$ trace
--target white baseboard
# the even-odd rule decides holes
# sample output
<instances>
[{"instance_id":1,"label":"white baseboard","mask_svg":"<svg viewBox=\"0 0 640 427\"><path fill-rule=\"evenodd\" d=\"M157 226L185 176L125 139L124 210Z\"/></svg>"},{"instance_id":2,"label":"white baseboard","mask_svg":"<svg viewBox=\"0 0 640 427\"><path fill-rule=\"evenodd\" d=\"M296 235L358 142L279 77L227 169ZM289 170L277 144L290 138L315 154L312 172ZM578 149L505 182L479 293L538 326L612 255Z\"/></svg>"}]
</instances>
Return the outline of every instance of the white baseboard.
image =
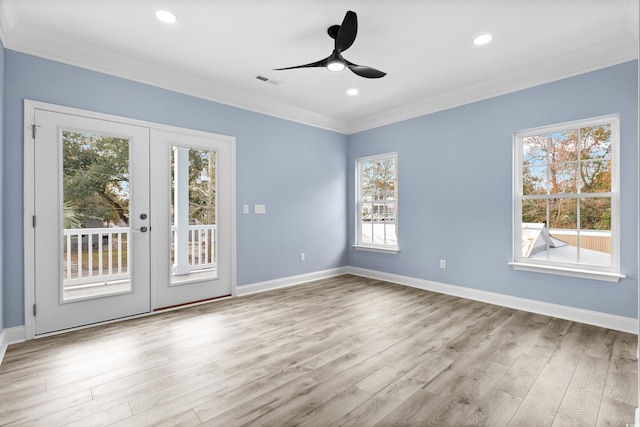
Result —
<instances>
[{"instance_id":1,"label":"white baseboard","mask_svg":"<svg viewBox=\"0 0 640 427\"><path fill-rule=\"evenodd\" d=\"M493 304L549 316L635 334L638 334L638 319L620 316L555 304L474 289L383 272L355 267L347 267L348 273L356 275L395 283L412 287Z\"/></svg>"},{"instance_id":2,"label":"white baseboard","mask_svg":"<svg viewBox=\"0 0 640 427\"><path fill-rule=\"evenodd\" d=\"M9 345L25 341L26 336L24 326L17 326L19 327L8 328L0 331L0 364L2 363L4 356Z\"/></svg>"},{"instance_id":3,"label":"white baseboard","mask_svg":"<svg viewBox=\"0 0 640 427\"><path fill-rule=\"evenodd\" d=\"M346 274L348 269L347 267L340 267L316 272L282 278L245 285L236 286L236 296L244 296L256 293L307 283L311 281L323 279Z\"/></svg>"}]
</instances>

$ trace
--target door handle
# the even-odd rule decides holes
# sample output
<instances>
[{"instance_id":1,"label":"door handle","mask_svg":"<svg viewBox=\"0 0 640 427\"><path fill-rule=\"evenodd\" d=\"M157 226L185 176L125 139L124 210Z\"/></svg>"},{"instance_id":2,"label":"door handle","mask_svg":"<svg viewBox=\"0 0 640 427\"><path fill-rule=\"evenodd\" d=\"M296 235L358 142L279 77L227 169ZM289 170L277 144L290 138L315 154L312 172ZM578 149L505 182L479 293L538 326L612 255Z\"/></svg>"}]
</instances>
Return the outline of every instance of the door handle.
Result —
<instances>
[{"instance_id":1,"label":"door handle","mask_svg":"<svg viewBox=\"0 0 640 427\"><path fill-rule=\"evenodd\" d=\"M146 232L150 229L147 228L149 227L143 226L138 229L134 229L134 231Z\"/></svg>"}]
</instances>

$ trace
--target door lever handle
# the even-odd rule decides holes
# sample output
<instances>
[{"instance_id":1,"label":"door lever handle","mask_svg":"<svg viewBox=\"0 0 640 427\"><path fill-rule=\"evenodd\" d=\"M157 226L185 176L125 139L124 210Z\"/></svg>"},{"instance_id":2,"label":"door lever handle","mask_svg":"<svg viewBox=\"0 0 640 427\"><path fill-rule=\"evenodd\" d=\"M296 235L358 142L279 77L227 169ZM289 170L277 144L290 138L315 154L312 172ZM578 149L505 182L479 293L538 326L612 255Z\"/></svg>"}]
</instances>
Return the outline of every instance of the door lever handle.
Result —
<instances>
[{"instance_id":1,"label":"door lever handle","mask_svg":"<svg viewBox=\"0 0 640 427\"><path fill-rule=\"evenodd\" d=\"M148 227L144 226L143 226L138 229L134 229L133 231L138 231L143 232L143 233L148 231L149 229Z\"/></svg>"}]
</instances>

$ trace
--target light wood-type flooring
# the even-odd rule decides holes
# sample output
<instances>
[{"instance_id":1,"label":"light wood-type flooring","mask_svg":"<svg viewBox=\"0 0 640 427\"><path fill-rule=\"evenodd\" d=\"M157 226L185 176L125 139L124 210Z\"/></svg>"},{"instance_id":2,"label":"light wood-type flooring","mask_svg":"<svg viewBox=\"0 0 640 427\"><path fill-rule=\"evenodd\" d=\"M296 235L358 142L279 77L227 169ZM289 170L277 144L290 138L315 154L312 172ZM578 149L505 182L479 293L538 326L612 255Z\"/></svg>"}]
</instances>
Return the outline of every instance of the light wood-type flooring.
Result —
<instances>
[{"instance_id":1,"label":"light wood-type flooring","mask_svg":"<svg viewBox=\"0 0 640 427\"><path fill-rule=\"evenodd\" d=\"M620 426L633 423L637 397L637 336L611 330L373 280L347 275L279 290L225 300L40 339L10 346L0 369L0 425L144 426L149 425L176 426L391 426Z\"/></svg>"}]
</instances>

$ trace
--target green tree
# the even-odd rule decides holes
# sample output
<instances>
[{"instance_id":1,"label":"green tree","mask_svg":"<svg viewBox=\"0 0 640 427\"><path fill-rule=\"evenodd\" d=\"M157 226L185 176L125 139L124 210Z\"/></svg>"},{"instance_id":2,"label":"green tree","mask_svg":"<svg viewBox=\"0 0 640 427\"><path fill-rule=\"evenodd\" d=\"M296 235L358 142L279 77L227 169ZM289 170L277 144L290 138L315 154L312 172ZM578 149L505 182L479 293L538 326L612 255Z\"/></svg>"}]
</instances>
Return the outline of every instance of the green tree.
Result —
<instances>
[{"instance_id":1,"label":"green tree","mask_svg":"<svg viewBox=\"0 0 640 427\"><path fill-rule=\"evenodd\" d=\"M63 175L64 203L74 207L76 215L86 219L90 218L112 223L121 222L128 224L129 220L129 140L98 135L65 131L63 135Z\"/></svg>"},{"instance_id":2,"label":"green tree","mask_svg":"<svg viewBox=\"0 0 640 427\"><path fill-rule=\"evenodd\" d=\"M82 216L75 205L68 201L63 202L63 225L65 229L80 228L82 225Z\"/></svg>"},{"instance_id":3,"label":"green tree","mask_svg":"<svg viewBox=\"0 0 640 427\"><path fill-rule=\"evenodd\" d=\"M190 217L204 224L215 224L216 220L215 216L216 196L216 161L215 152L207 150L199 150L191 149L189 155L190 160L189 205Z\"/></svg>"}]
</instances>

